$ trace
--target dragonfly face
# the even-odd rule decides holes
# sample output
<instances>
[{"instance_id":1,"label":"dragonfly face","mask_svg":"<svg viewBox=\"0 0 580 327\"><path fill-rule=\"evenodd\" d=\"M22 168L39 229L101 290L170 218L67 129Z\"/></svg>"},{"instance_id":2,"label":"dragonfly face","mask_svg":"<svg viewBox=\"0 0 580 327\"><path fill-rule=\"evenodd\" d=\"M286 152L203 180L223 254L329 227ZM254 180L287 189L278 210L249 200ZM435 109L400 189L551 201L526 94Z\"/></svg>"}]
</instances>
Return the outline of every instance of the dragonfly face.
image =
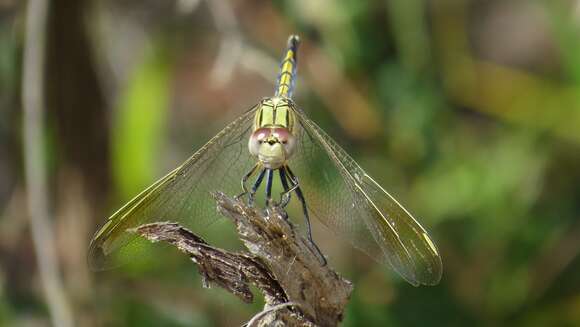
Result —
<instances>
[{"instance_id":1,"label":"dragonfly face","mask_svg":"<svg viewBox=\"0 0 580 327\"><path fill-rule=\"evenodd\" d=\"M255 157L257 157L260 164L269 169L278 169L286 164L287 160L293 155L296 145L296 137L292 134L295 119L290 104L289 100L280 97L266 98L261 102L255 116L254 130L249 139L248 147L251 154Z\"/></svg>"}]
</instances>

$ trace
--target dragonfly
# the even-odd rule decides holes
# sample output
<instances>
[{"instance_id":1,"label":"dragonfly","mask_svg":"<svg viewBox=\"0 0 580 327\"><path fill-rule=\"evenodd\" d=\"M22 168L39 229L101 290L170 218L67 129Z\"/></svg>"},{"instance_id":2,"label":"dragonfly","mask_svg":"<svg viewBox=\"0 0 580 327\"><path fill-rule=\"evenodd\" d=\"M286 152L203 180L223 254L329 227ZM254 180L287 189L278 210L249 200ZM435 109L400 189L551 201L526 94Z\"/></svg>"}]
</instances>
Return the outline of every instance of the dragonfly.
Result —
<instances>
[{"instance_id":1,"label":"dragonfly","mask_svg":"<svg viewBox=\"0 0 580 327\"><path fill-rule=\"evenodd\" d=\"M221 218L209 193L219 191L247 198L248 205L254 205L257 192L265 189L266 206L286 206L294 195L300 203L306 223L307 236L316 252L322 257L321 264L327 263L313 240L310 224L310 216L314 216L340 238L345 239L377 261L390 267L412 285L436 285L442 276L442 261L436 246L425 230L409 212L357 164L354 159L296 105L292 98L296 83L299 36L290 35L280 67L274 96L264 98L224 128L183 163L147 188L115 212L95 234L89 247L89 265L96 270L106 269L141 255L144 247L141 238L128 230L150 222L172 220L194 230L206 228ZM278 202L272 195L274 182L283 189Z\"/></svg>"}]
</instances>

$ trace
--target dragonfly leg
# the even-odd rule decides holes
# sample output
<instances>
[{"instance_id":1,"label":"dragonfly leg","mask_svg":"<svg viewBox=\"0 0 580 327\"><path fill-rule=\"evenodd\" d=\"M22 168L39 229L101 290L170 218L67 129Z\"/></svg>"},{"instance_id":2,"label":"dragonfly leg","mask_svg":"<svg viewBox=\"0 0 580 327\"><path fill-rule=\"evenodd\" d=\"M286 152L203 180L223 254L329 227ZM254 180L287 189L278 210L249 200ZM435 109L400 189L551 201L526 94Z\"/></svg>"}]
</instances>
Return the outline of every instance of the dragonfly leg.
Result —
<instances>
[{"instance_id":1,"label":"dragonfly leg","mask_svg":"<svg viewBox=\"0 0 580 327\"><path fill-rule=\"evenodd\" d=\"M314 241L312 237L312 232L311 227L306 201L301 190L297 177L296 177L288 166L284 166L289 175L290 181L295 189L296 194L302 205L304 215L306 223L307 229L307 237L309 241L313 247L323 266L327 264L326 259Z\"/></svg>"},{"instance_id":2,"label":"dragonfly leg","mask_svg":"<svg viewBox=\"0 0 580 327\"><path fill-rule=\"evenodd\" d=\"M253 166L251 170L245 175L243 177L241 181L242 191L243 192L233 198L235 198L237 200L243 196L248 193L247 186L246 188L246 183L249 178L254 175L259 166L259 163L257 163L257 164Z\"/></svg>"},{"instance_id":3,"label":"dragonfly leg","mask_svg":"<svg viewBox=\"0 0 580 327\"><path fill-rule=\"evenodd\" d=\"M288 184L288 177L286 174L286 169L285 167L281 167L280 169L279 167L279 173L281 181L284 190L285 191L280 194L280 201L279 206L283 208L285 208L288 204L291 198L291 193L297 189L298 185L299 184L295 184L290 188Z\"/></svg>"},{"instance_id":4,"label":"dragonfly leg","mask_svg":"<svg viewBox=\"0 0 580 327\"><path fill-rule=\"evenodd\" d=\"M250 192L249 191L248 204L249 206L253 206L255 195L258 189L262 182L265 175L267 169L262 169L255 182Z\"/></svg>"},{"instance_id":5,"label":"dragonfly leg","mask_svg":"<svg viewBox=\"0 0 580 327\"><path fill-rule=\"evenodd\" d=\"M272 195L273 174L273 170L271 169L266 169L267 173L266 193L266 205L268 208L271 204L272 200L271 193Z\"/></svg>"}]
</instances>

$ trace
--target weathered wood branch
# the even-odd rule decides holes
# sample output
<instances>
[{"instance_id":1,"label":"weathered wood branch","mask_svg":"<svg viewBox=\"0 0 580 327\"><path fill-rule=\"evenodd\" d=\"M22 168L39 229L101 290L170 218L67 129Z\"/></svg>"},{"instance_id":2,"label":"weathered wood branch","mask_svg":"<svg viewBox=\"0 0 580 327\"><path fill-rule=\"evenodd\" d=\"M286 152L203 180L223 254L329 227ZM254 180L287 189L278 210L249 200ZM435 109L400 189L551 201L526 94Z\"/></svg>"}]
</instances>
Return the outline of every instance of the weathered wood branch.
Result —
<instances>
[{"instance_id":1,"label":"weathered wood branch","mask_svg":"<svg viewBox=\"0 0 580 327\"><path fill-rule=\"evenodd\" d=\"M133 231L153 242L162 241L172 244L191 257L198 267L206 286L217 285L227 290L245 302L250 302L254 299L248 285L252 284L262 291L266 304L264 310L256 315L248 324L254 326L336 326L342 319L343 312L352 289L352 284L341 277L327 265L322 265L310 243L301 236L287 219L286 213L281 208L271 208L266 211L249 207L242 201L233 200L222 193L214 193L218 211L233 222L241 239L249 253L234 253L213 247L196 235L175 223L154 223L141 226Z\"/></svg>"}]
</instances>

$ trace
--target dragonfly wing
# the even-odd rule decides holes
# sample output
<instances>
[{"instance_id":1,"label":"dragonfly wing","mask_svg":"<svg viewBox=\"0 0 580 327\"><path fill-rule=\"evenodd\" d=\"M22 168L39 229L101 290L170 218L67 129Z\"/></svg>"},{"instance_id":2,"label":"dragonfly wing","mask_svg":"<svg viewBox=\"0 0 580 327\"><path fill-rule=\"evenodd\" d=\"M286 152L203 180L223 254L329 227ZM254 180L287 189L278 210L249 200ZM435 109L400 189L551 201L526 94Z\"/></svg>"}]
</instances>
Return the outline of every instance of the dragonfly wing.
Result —
<instances>
[{"instance_id":1,"label":"dragonfly wing","mask_svg":"<svg viewBox=\"0 0 580 327\"><path fill-rule=\"evenodd\" d=\"M196 231L209 225L219 219L214 203L211 199L210 192L219 191L234 194L242 192L239 182L255 163L255 159L251 158L247 148L247 143L252 127L255 110L255 106L226 127L181 165L146 189L113 214L95 235L89 247L89 265L95 270L106 269L140 255L145 241L134 234L127 232L127 229L134 228L146 223L158 221L171 221L178 222L186 227Z\"/></svg>"},{"instance_id":2,"label":"dragonfly wing","mask_svg":"<svg viewBox=\"0 0 580 327\"><path fill-rule=\"evenodd\" d=\"M416 286L421 284L430 285L439 283L442 272L441 258L434 244L420 224L389 194L379 185L334 141L301 111L296 110L299 123L299 142L296 159L290 162L291 167L297 166L296 171L310 208L314 215L333 231L346 238L356 247L362 250L379 262L388 264L410 283ZM316 162L316 168L311 165Z\"/></svg>"}]
</instances>

